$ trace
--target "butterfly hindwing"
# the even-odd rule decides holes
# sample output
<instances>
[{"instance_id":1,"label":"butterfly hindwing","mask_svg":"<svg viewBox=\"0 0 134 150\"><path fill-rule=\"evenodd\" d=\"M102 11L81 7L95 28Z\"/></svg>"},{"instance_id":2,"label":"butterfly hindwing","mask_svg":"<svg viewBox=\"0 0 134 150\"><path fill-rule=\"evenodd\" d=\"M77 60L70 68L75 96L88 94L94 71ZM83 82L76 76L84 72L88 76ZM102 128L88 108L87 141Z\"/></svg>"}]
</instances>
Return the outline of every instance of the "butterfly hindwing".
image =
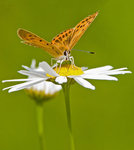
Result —
<instances>
[{"instance_id":1,"label":"butterfly hindwing","mask_svg":"<svg viewBox=\"0 0 134 150\"><path fill-rule=\"evenodd\" d=\"M52 56L56 58L57 58L63 55L62 51L57 48L57 47L53 45L49 42L47 42L47 41L32 33L26 30L22 29L18 29L18 33L17 31L19 37L23 40L23 43L37 47L41 48L45 50L47 52Z\"/></svg>"}]
</instances>

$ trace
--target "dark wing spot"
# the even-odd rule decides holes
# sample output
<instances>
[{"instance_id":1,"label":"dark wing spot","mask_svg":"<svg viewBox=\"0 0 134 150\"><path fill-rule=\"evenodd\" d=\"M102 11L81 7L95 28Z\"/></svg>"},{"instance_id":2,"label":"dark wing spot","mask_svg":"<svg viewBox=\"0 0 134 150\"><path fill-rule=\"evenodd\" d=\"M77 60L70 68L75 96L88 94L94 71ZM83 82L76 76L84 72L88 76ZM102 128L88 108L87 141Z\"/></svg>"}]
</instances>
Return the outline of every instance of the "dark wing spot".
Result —
<instances>
[{"instance_id":1,"label":"dark wing spot","mask_svg":"<svg viewBox=\"0 0 134 150\"><path fill-rule=\"evenodd\" d=\"M88 19L87 17L86 21L90 20Z\"/></svg>"},{"instance_id":2,"label":"dark wing spot","mask_svg":"<svg viewBox=\"0 0 134 150\"><path fill-rule=\"evenodd\" d=\"M60 40L62 41L62 38L60 36L59 39Z\"/></svg>"},{"instance_id":3,"label":"dark wing spot","mask_svg":"<svg viewBox=\"0 0 134 150\"><path fill-rule=\"evenodd\" d=\"M82 21L83 24L85 21Z\"/></svg>"},{"instance_id":4,"label":"dark wing spot","mask_svg":"<svg viewBox=\"0 0 134 150\"><path fill-rule=\"evenodd\" d=\"M54 47L51 48L54 49Z\"/></svg>"},{"instance_id":5,"label":"dark wing spot","mask_svg":"<svg viewBox=\"0 0 134 150\"><path fill-rule=\"evenodd\" d=\"M48 43L45 45L50 45Z\"/></svg>"},{"instance_id":6,"label":"dark wing spot","mask_svg":"<svg viewBox=\"0 0 134 150\"><path fill-rule=\"evenodd\" d=\"M65 35L66 36L68 36L67 32Z\"/></svg>"},{"instance_id":7,"label":"dark wing spot","mask_svg":"<svg viewBox=\"0 0 134 150\"><path fill-rule=\"evenodd\" d=\"M76 27L79 28L81 26L79 25Z\"/></svg>"},{"instance_id":8,"label":"dark wing spot","mask_svg":"<svg viewBox=\"0 0 134 150\"><path fill-rule=\"evenodd\" d=\"M32 37L31 33L29 36L30 37Z\"/></svg>"},{"instance_id":9,"label":"dark wing spot","mask_svg":"<svg viewBox=\"0 0 134 150\"><path fill-rule=\"evenodd\" d=\"M79 27L82 28L82 25Z\"/></svg>"},{"instance_id":10,"label":"dark wing spot","mask_svg":"<svg viewBox=\"0 0 134 150\"><path fill-rule=\"evenodd\" d=\"M39 41L42 42L42 40Z\"/></svg>"},{"instance_id":11,"label":"dark wing spot","mask_svg":"<svg viewBox=\"0 0 134 150\"><path fill-rule=\"evenodd\" d=\"M55 42L59 42L59 40L55 40Z\"/></svg>"},{"instance_id":12,"label":"dark wing spot","mask_svg":"<svg viewBox=\"0 0 134 150\"><path fill-rule=\"evenodd\" d=\"M61 36L64 38L65 36L66 35Z\"/></svg>"},{"instance_id":13,"label":"dark wing spot","mask_svg":"<svg viewBox=\"0 0 134 150\"><path fill-rule=\"evenodd\" d=\"M68 32L71 33L71 31Z\"/></svg>"}]
</instances>

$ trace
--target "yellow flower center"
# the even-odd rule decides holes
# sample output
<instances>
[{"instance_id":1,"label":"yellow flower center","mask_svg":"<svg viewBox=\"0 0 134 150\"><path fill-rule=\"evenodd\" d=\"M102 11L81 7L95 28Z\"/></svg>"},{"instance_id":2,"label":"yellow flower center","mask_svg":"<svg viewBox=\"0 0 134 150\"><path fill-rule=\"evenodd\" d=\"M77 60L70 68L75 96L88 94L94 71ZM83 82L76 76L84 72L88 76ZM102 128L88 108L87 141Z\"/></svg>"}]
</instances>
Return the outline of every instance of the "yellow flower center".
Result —
<instances>
[{"instance_id":1,"label":"yellow flower center","mask_svg":"<svg viewBox=\"0 0 134 150\"><path fill-rule=\"evenodd\" d=\"M84 73L82 69L79 67L73 65L67 64L65 64L60 67L54 68L54 69L56 72L57 73L61 76L69 76L78 75L82 75Z\"/></svg>"}]
</instances>

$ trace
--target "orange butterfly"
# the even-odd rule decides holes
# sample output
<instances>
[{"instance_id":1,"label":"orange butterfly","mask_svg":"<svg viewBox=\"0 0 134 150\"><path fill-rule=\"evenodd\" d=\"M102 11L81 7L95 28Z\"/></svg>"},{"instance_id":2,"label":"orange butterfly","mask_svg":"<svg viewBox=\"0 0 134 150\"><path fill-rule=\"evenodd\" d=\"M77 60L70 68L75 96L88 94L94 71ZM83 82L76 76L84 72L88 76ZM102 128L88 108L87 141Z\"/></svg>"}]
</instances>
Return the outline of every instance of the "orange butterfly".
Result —
<instances>
[{"instance_id":1,"label":"orange butterfly","mask_svg":"<svg viewBox=\"0 0 134 150\"><path fill-rule=\"evenodd\" d=\"M71 50L75 45L84 33L86 30L94 20L95 18L98 14L98 12L95 13L87 17L77 24L74 28L66 30L55 37L53 39L51 42L47 42L47 41L32 33L23 29L18 29L17 34L18 32L18 35L23 41L26 44L32 45L43 49L47 52L53 57L57 60L63 61L68 60L73 60L73 57L69 55Z\"/></svg>"}]
</instances>

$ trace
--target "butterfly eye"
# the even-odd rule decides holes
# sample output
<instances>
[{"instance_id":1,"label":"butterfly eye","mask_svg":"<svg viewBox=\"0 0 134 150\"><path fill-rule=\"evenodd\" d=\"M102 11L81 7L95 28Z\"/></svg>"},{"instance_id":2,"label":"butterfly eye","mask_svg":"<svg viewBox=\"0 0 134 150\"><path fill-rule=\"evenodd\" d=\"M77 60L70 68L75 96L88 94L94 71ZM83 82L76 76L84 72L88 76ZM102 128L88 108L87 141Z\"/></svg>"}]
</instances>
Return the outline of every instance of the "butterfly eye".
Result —
<instances>
[{"instance_id":1,"label":"butterfly eye","mask_svg":"<svg viewBox=\"0 0 134 150\"><path fill-rule=\"evenodd\" d=\"M64 51L64 56L67 56L67 51Z\"/></svg>"}]
</instances>

